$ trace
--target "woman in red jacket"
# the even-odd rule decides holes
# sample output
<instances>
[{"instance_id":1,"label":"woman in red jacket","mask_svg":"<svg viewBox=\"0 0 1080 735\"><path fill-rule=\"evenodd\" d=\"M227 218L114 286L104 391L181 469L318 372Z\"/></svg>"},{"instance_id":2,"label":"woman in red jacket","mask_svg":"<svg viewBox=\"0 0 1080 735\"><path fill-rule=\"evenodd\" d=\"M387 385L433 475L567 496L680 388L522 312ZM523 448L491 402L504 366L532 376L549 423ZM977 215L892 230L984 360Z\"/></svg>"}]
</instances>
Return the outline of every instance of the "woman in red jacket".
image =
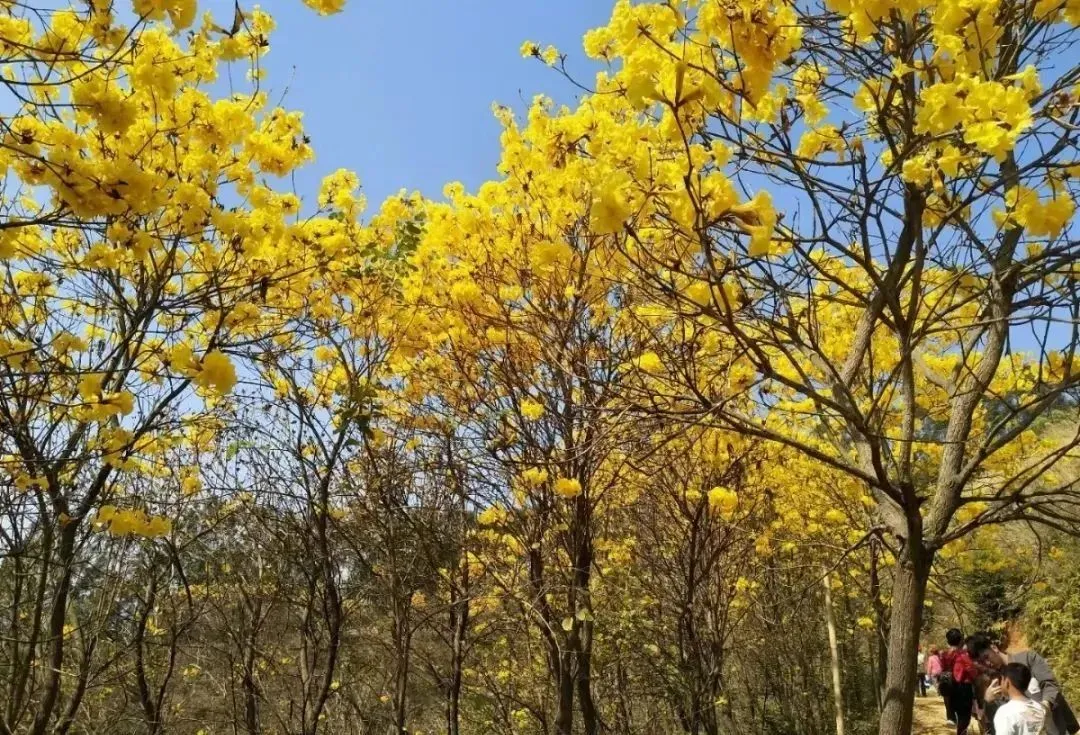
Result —
<instances>
[{"instance_id":1,"label":"woman in red jacket","mask_svg":"<svg viewBox=\"0 0 1080 735\"><path fill-rule=\"evenodd\" d=\"M940 655L943 669L941 680L944 684L946 701L947 719L956 723L956 735L966 735L972 718L974 699L973 684L979 672L964 646L965 641L963 633L954 627L947 632L946 637L949 648Z\"/></svg>"}]
</instances>

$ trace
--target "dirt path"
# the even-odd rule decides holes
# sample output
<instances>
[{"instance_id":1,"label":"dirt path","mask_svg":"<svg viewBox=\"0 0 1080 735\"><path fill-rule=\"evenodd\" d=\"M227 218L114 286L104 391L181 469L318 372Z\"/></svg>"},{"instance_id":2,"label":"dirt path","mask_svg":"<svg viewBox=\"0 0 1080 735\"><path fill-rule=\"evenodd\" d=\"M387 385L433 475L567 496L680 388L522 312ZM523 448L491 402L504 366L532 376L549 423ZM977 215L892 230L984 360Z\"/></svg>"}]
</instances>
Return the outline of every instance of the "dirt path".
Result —
<instances>
[{"instance_id":1,"label":"dirt path","mask_svg":"<svg viewBox=\"0 0 1080 735\"><path fill-rule=\"evenodd\" d=\"M934 696L916 697L914 712L915 724L913 730L913 735L955 735L955 726L948 725L945 720L944 707L941 698Z\"/></svg>"}]
</instances>

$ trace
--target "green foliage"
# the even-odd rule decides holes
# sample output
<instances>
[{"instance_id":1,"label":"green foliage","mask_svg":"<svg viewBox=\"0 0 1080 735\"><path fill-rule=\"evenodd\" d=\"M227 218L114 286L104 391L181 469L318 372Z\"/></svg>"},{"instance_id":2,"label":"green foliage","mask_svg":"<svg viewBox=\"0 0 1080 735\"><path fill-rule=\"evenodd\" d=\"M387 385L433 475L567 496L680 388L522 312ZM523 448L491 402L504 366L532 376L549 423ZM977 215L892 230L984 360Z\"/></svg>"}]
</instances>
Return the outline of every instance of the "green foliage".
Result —
<instances>
[{"instance_id":1,"label":"green foliage","mask_svg":"<svg viewBox=\"0 0 1080 735\"><path fill-rule=\"evenodd\" d=\"M965 625L972 631L990 631L1000 633L1009 622L1017 619L1023 609L1024 603L1022 595L1027 579L1024 568L1018 565L998 568L988 568L977 566L968 571L961 572L957 579L959 589L970 605L971 616Z\"/></svg>"},{"instance_id":2,"label":"green foliage","mask_svg":"<svg viewBox=\"0 0 1080 735\"><path fill-rule=\"evenodd\" d=\"M1026 606L1023 621L1023 628L1030 646L1048 658L1067 694L1073 702L1080 701L1080 544L1072 540L1069 550L1055 555L1059 557L1054 566L1056 573L1051 573L1046 581L1038 584Z\"/></svg>"}]
</instances>

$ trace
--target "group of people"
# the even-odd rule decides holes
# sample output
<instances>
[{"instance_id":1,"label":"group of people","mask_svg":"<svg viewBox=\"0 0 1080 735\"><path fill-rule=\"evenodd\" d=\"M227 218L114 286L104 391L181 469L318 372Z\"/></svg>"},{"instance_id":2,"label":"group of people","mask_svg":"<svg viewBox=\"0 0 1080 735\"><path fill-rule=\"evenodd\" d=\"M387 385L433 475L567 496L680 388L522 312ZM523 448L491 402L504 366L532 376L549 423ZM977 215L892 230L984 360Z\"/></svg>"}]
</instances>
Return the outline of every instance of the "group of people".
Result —
<instances>
[{"instance_id":1,"label":"group of people","mask_svg":"<svg viewBox=\"0 0 1080 735\"><path fill-rule=\"evenodd\" d=\"M966 735L974 718L982 732L992 735L1074 735L1080 731L1080 726L1062 692L1056 677L1045 659L1033 651L1007 653L1002 651L986 633L966 636L956 628L947 631L945 648L930 647L929 657L920 652L920 691L925 697L928 686L934 686L944 702L946 719L955 726L957 735Z\"/></svg>"}]
</instances>

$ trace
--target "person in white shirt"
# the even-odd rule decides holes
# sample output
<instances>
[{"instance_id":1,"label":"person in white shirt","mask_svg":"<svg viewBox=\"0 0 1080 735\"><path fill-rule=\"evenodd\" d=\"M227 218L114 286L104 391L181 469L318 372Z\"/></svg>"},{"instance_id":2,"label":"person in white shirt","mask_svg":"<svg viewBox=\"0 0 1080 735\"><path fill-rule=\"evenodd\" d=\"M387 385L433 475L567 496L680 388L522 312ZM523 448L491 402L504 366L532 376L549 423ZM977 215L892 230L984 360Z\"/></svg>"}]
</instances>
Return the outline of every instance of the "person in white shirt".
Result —
<instances>
[{"instance_id":1,"label":"person in white shirt","mask_svg":"<svg viewBox=\"0 0 1080 735\"><path fill-rule=\"evenodd\" d=\"M1046 659L1034 651L1029 650L1005 654L995 646L986 634L978 634L972 638L970 646L971 657L981 666L1000 672L1007 663L1022 663L1030 670L1032 679L1028 692L1031 699L1047 708L1048 712L1045 724L1046 735L1075 735L1080 732L1080 725L1061 689L1060 684ZM992 701L994 694L992 686L987 692L986 702Z\"/></svg>"},{"instance_id":2,"label":"person in white shirt","mask_svg":"<svg viewBox=\"0 0 1080 735\"><path fill-rule=\"evenodd\" d=\"M1014 662L1006 665L1003 669L1000 681L997 685L1009 699L998 708L994 715L994 735L1039 735L1043 734L1047 713L1047 708L1031 699L1027 693L1032 677L1031 671L1025 664Z\"/></svg>"},{"instance_id":3,"label":"person in white shirt","mask_svg":"<svg viewBox=\"0 0 1080 735\"><path fill-rule=\"evenodd\" d=\"M927 685L925 673L925 655L920 644L918 649L917 658L917 683L920 695L920 696L925 697L927 693Z\"/></svg>"}]
</instances>

